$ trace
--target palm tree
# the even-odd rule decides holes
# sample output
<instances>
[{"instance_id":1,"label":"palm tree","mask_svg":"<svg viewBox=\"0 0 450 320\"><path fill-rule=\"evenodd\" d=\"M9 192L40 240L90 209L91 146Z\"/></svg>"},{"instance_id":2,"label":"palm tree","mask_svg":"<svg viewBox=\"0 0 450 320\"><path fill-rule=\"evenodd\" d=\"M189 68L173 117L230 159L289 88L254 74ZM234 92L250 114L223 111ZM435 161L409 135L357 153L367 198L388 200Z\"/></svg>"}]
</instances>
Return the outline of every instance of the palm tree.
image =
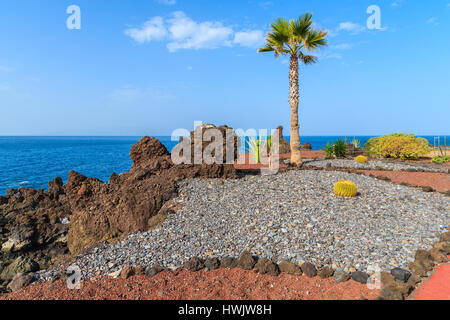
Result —
<instances>
[{"instance_id":1,"label":"palm tree","mask_svg":"<svg viewBox=\"0 0 450 320\"><path fill-rule=\"evenodd\" d=\"M311 51L316 49L321 46L327 46L326 36L328 31L317 30L313 28L312 14L307 13L300 16L299 20L292 20L288 21L282 18L278 18L271 26L271 31L267 34L265 47L258 50L258 52L274 52L276 57L283 55L290 55L290 68L289 77L290 95L289 99L291 110L291 139L290 143L291 151L291 163L295 165L301 165L302 161L300 151L299 123L298 118L299 90L299 73L298 68L299 60L306 65L317 62L317 57L307 54Z\"/></svg>"}]
</instances>

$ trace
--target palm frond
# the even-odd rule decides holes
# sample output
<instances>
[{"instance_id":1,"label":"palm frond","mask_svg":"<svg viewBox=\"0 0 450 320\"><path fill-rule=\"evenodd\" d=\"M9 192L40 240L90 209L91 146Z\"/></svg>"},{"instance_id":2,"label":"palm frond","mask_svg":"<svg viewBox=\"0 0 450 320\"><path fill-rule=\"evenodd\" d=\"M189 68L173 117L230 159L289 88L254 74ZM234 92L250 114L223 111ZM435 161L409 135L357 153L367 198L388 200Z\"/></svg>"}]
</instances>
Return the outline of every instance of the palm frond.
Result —
<instances>
[{"instance_id":1,"label":"palm frond","mask_svg":"<svg viewBox=\"0 0 450 320\"><path fill-rule=\"evenodd\" d=\"M288 21L283 18L276 19L271 25L271 30L266 37L266 47L258 49L258 52L274 52L276 57L289 54L297 56L301 59L303 63L308 64L316 62L318 58L307 55L303 56L302 49L306 52L317 48L317 47L327 45L326 37L327 31L315 30L312 28L313 22L311 13L305 13L296 20L292 20Z\"/></svg>"},{"instance_id":2,"label":"palm frond","mask_svg":"<svg viewBox=\"0 0 450 320\"><path fill-rule=\"evenodd\" d=\"M307 38L307 36L311 29L313 22L311 13L305 13L296 20L293 24L293 35L299 39L300 41Z\"/></svg>"},{"instance_id":3,"label":"palm frond","mask_svg":"<svg viewBox=\"0 0 450 320\"><path fill-rule=\"evenodd\" d=\"M300 52L299 57L299 58L303 63L307 65L316 63L318 59L316 56L310 55L304 55L304 54Z\"/></svg>"}]
</instances>

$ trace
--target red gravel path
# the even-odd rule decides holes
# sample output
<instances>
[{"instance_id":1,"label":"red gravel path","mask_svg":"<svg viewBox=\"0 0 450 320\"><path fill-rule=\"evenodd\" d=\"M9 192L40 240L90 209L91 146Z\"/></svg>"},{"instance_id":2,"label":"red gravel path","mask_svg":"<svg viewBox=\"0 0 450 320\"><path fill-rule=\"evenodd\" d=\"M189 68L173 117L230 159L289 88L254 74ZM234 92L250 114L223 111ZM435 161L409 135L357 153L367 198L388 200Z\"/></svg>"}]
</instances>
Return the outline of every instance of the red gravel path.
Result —
<instances>
[{"instance_id":1,"label":"red gravel path","mask_svg":"<svg viewBox=\"0 0 450 320\"><path fill-rule=\"evenodd\" d=\"M443 192L450 190L450 175L445 173L420 172L388 171L361 170L360 170L358 171L364 173L367 175L372 174L376 176L380 176L389 178L395 183L407 183L412 185L423 186L429 186L438 191Z\"/></svg>"},{"instance_id":2,"label":"red gravel path","mask_svg":"<svg viewBox=\"0 0 450 320\"><path fill-rule=\"evenodd\" d=\"M0 298L10 300L20 299L29 300L53 300L57 299L72 300L110 300L134 300L138 299L149 300L356 300L362 298L373 299L381 293L377 290L370 290L364 285L351 280L343 283L337 283L332 278L324 279L282 274L277 277L258 274L252 271L246 271L239 269L218 269L220 270L195 272L186 271L161 273L152 278L141 276L132 277L126 280L120 279L110 279L91 281L81 284L81 290L68 290L62 280L51 283L36 283L21 291L2 296Z\"/></svg>"},{"instance_id":3,"label":"red gravel path","mask_svg":"<svg viewBox=\"0 0 450 320\"><path fill-rule=\"evenodd\" d=\"M450 300L450 264L439 266L430 279L423 284L419 287L415 296L415 300Z\"/></svg>"}]
</instances>

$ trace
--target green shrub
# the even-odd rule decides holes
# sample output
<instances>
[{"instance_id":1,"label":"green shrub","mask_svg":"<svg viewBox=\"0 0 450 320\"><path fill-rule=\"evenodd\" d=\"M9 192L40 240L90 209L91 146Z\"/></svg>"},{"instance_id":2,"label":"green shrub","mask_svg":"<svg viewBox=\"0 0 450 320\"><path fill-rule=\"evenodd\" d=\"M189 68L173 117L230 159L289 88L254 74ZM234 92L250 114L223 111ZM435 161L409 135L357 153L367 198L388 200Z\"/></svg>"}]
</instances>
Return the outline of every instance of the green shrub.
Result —
<instances>
[{"instance_id":1,"label":"green shrub","mask_svg":"<svg viewBox=\"0 0 450 320\"><path fill-rule=\"evenodd\" d=\"M417 137L413 134L396 133L388 135L374 138L372 138L364 145L370 156L389 158L414 159L424 156L432 150L427 140L423 138Z\"/></svg>"},{"instance_id":2,"label":"green shrub","mask_svg":"<svg viewBox=\"0 0 450 320\"><path fill-rule=\"evenodd\" d=\"M450 156L435 156L432 158L432 162L439 164L450 162Z\"/></svg>"},{"instance_id":3,"label":"green shrub","mask_svg":"<svg viewBox=\"0 0 450 320\"><path fill-rule=\"evenodd\" d=\"M348 145L347 144L344 140L338 139L333 145L333 151L335 156L339 158L344 157L348 149Z\"/></svg>"},{"instance_id":4,"label":"green shrub","mask_svg":"<svg viewBox=\"0 0 450 320\"><path fill-rule=\"evenodd\" d=\"M324 150L326 154L326 158L332 158L335 156L339 158L344 157L348 149L348 145L347 144L344 140L339 139L332 144L328 142L326 146L323 150Z\"/></svg>"},{"instance_id":5,"label":"green shrub","mask_svg":"<svg viewBox=\"0 0 450 320\"><path fill-rule=\"evenodd\" d=\"M331 142L327 142L326 147L322 150L324 150L326 154L326 158L333 158L334 154L333 147L334 146L329 143Z\"/></svg>"}]
</instances>

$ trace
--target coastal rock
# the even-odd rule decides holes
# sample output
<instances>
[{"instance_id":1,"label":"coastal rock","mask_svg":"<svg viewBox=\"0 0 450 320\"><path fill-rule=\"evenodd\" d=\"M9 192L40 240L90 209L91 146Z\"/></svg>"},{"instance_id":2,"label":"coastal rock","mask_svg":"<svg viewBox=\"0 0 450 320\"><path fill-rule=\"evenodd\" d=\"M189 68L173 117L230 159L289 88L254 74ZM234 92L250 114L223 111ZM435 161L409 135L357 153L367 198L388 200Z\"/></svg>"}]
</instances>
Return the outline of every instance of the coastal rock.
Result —
<instances>
[{"instance_id":1,"label":"coastal rock","mask_svg":"<svg viewBox=\"0 0 450 320\"><path fill-rule=\"evenodd\" d=\"M68 226L60 222L72 215L64 196L64 192L61 188L62 181L59 177L49 183L49 191L22 188L17 190L9 189L0 206L0 245L1 249L0 253L1 269L5 269L0 276L1 279L10 281L18 271L14 265L17 259L28 259L38 262L37 267L47 268L55 263L57 259L62 259L68 254L67 241ZM6 279L4 271L9 270Z\"/></svg>"},{"instance_id":2,"label":"coastal rock","mask_svg":"<svg viewBox=\"0 0 450 320\"><path fill-rule=\"evenodd\" d=\"M153 161L161 157L170 156L170 154L164 145L158 140L147 136L147 137L142 138L139 142L132 146L130 153L130 157L133 163L132 169L140 168L153 167L153 169L159 169L160 163Z\"/></svg>"},{"instance_id":3,"label":"coastal rock","mask_svg":"<svg viewBox=\"0 0 450 320\"><path fill-rule=\"evenodd\" d=\"M304 150L312 150L312 144L308 142L306 143L302 146L303 151Z\"/></svg>"},{"instance_id":4,"label":"coastal rock","mask_svg":"<svg viewBox=\"0 0 450 320\"><path fill-rule=\"evenodd\" d=\"M290 144L285 138L284 140L283 131L283 127L281 126L280 125L277 129L279 132L280 141L279 146L279 154L286 154L290 153Z\"/></svg>"},{"instance_id":5,"label":"coastal rock","mask_svg":"<svg viewBox=\"0 0 450 320\"><path fill-rule=\"evenodd\" d=\"M173 207L165 204L177 196L178 187L177 182L183 179L192 178L239 178L233 165L221 164L189 164L173 165L170 154L161 142L154 138L145 137L131 148L130 156L133 162L132 169L128 172L112 176L108 184L94 178L88 178L74 171L70 171L68 181L64 187L72 213L71 221L68 236L68 245L71 253L77 254L87 247L101 241L108 241L122 237L141 231L147 231L163 221L169 213L174 212ZM224 126L217 129L234 131L230 128Z\"/></svg>"},{"instance_id":6,"label":"coastal rock","mask_svg":"<svg viewBox=\"0 0 450 320\"><path fill-rule=\"evenodd\" d=\"M34 272L39 270L39 264L35 261L31 259L28 257L18 257L10 264L4 269L1 275L1 278L7 280L12 280L16 274L21 273L27 273Z\"/></svg>"},{"instance_id":7,"label":"coastal rock","mask_svg":"<svg viewBox=\"0 0 450 320\"><path fill-rule=\"evenodd\" d=\"M33 282L33 277L30 275L22 273L17 273L8 285L7 288L13 292L19 291L20 289L24 288Z\"/></svg>"}]
</instances>

